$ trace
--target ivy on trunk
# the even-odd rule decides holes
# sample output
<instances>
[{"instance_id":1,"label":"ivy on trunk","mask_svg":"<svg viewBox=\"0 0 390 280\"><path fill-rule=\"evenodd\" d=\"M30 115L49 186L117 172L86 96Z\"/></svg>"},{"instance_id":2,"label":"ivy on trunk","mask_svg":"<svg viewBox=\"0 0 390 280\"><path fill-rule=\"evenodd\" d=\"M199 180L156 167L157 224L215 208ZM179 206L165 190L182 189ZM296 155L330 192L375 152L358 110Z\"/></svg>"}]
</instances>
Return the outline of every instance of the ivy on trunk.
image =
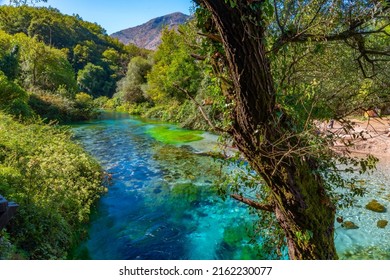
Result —
<instances>
[{"instance_id":1,"label":"ivy on trunk","mask_svg":"<svg viewBox=\"0 0 390 280\"><path fill-rule=\"evenodd\" d=\"M317 160L309 152L298 152L305 150L308 144L293 131L294 121L276 103L276 92L269 61L266 53L263 24L264 20L261 5L263 1L247 1L203 0L198 3L210 12L213 23L221 37L233 85L232 89L235 107L232 113L232 119L233 123L230 132L236 145L249 162L253 169L261 175L271 190L271 203L267 206L262 205L259 209L274 211L275 216L286 236L290 259L338 259L334 244L334 233L335 207L327 193L323 179L319 174Z\"/></svg>"}]
</instances>

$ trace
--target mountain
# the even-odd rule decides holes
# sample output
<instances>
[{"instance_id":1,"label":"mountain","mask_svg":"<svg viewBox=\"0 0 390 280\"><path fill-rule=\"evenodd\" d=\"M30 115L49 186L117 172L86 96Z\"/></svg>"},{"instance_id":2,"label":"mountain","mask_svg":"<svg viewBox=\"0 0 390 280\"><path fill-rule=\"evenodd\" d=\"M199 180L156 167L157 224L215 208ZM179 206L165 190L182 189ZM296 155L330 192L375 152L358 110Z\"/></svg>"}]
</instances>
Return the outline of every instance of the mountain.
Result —
<instances>
[{"instance_id":1,"label":"mountain","mask_svg":"<svg viewBox=\"0 0 390 280\"><path fill-rule=\"evenodd\" d=\"M121 43L127 44L131 43L136 45L139 47L152 50L155 50L161 42L161 32L166 25L170 29L177 28L181 24L186 23L189 19L191 17L182 13L177 12L175 13L169 14L161 17L155 18L151 20L144 24L134 27L122 30L118 32L109 35L118 39Z\"/></svg>"}]
</instances>

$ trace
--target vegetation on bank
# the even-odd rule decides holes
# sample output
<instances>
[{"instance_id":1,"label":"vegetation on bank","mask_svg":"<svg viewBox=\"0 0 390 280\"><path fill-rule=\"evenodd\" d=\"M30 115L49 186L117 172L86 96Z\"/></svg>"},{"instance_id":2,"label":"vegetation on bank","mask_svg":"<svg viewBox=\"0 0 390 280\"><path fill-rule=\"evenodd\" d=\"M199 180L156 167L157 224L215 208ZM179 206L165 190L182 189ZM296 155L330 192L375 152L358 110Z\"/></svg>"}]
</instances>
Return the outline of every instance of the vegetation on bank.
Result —
<instances>
[{"instance_id":1,"label":"vegetation on bank","mask_svg":"<svg viewBox=\"0 0 390 280\"><path fill-rule=\"evenodd\" d=\"M98 107L92 98L102 95L111 96L128 60L133 55L139 55L144 51L132 46L125 46L107 36L100 26L86 22L76 16L64 16L54 9L42 8L0 6L0 193L8 199L16 202L19 206L17 214L0 234L0 259L65 259L70 249L86 236L86 227L93 204L104 190L102 183L102 171L96 161L92 158L78 145L72 142L72 136L69 130L56 124L88 119L96 116ZM101 83L95 83L99 78Z\"/></svg>"},{"instance_id":2,"label":"vegetation on bank","mask_svg":"<svg viewBox=\"0 0 390 280\"><path fill-rule=\"evenodd\" d=\"M272 250L278 250L284 246L287 237L291 258L337 258L333 239L335 210L346 198L334 192L335 186L342 187L351 195L362 195L365 191L350 184L341 177L338 167L342 164L352 173L359 169L363 172L373 167L374 159L360 160L335 154L330 148L338 135L318 133L317 121L340 120L345 131L351 131L352 125L344 118L358 110L388 107L389 101L389 6L383 1L356 1L347 3L331 1L312 1L307 5L290 5L291 1L248 1L198 0L197 19L179 28L178 32L165 30L160 47L153 54L131 46L126 47L108 37L100 26L82 21L78 16L63 16L56 9L21 7L0 7L0 110L24 122L19 124L5 115L1 118L4 127L26 127L15 131L20 137L4 129L0 144L1 187L9 198L22 201L26 205L33 205L45 220L56 224L48 236L38 236L52 226L40 220L21 235L11 225L3 240L9 239L30 258L62 258L72 242L65 237L84 222L84 217L72 228L67 219L76 213L61 204L61 214L52 216L55 211L47 212L61 196L64 184L54 188L57 178L49 170L55 170L65 181L67 168L55 161L48 163L38 155L46 153L49 158L64 149L67 155L56 154L72 162L71 149L65 144L43 151L44 146L53 144L46 138L31 138L27 131L36 130L36 135L63 135L60 142L65 141L66 132L31 121L37 115L64 122L91 117L96 106L119 110L178 123L185 127L214 130L229 136L257 173L249 178L237 176L229 187L237 199L251 206L259 216L258 233L268 235L272 230ZM19 226L29 226L29 220L34 221L30 213L21 207L21 220ZM30 180L36 179L41 185L40 176L45 176L52 184L42 188ZM92 175L86 181L97 180L98 172L82 171ZM238 196L248 190L255 194L253 198ZM47 201L46 197L55 199L41 206L37 201ZM70 204L78 205L77 197ZM347 147L352 143L342 139ZM29 232L37 233L27 239ZM45 165L54 165L46 170Z\"/></svg>"},{"instance_id":3,"label":"vegetation on bank","mask_svg":"<svg viewBox=\"0 0 390 280\"><path fill-rule=\"evenodd\" d=\"M30 115L21 106L27 102L34 111L44 118L51 120L56 120L62 123L71 121L88 119L94 116L97 106L90 99L104 96L111 99L116 90L116 83L123 78L126 72L126 67L131 58L137 56L146 57L149 52L138 48L133 45L125 46L116 39L109 37L100 25L84 21L78 16L70 16L61 14L58 10L51 8L40 8L25 6L15 7L2 5L0 9L0 69L3 73L1 79L1 87L8 90L0 95L10 100L16 98L13 104L6 102L0 102L0 108L13 114ZM16 92L11 95L9 91Z\"/></svg>"},{"instance_id":4,"label":"vegetation on bank","mask_svg":"<svg viewBox=\"0 0 390 280\"><path fill-rule=\"evenodd\" d=\"M212 45L204 45L207 43L197 33L196 21L192 21L184 25L180 26L178 31L165 29L162 35L162 43L155 52L150 54L147 58L138 56L131 59L127 67L126 75L118 83L117 89L112 99L106 100L102 103L102 107L128 112L135 115L140 115L147 118L156 118L164 121L176 123L183 127L195 129L213 130L209 122L205 120L204 116L217 125L224 126L225 115L224 98L221 89L221 77L216 77L213 71L213 66L205 56L197 53L209 51L203 48L213 49Z\"/></svg>"},{"instance_id":5,"label":"vegetation on bank","mask_svg":"<svg viewBox=\"0 0 390 280\"><path fill-rule=\"evenodd\" d=\"M70 132L65 128L47 125L35 121L30 124L23 124L13 120L10 116L0 113L0 193L9 199L19 204L18 214L14 218L7 230L9 237L13 244L12 253L8 252L8 257L15 258L48 259L61 259L66 258L68 250L82 237L86 234L85 226L88 221L92 205L104 190L101 183L102 179L102 172L97 162L83 151L81 147L72 142ZM5 252L1 252L2 258Z\"/></svg>"}]
</instances>

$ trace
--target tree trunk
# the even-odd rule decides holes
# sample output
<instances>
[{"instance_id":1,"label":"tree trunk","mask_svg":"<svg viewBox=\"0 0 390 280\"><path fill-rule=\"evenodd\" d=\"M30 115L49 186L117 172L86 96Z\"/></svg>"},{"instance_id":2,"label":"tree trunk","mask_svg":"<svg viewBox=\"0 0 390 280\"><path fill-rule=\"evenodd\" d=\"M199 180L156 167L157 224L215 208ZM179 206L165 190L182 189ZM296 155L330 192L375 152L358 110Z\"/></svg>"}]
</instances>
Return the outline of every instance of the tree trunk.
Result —
<instances>
[{"instance_id":1,"label":"tree trunk","mask_svg":"<svg viewBox=\"0 0 390 280\"><path fill-rule=\"evenodd\" d=\"M308 154L293 153L292 149L298 149L306 144L297 137L293 135L292 122L286 114L281 111L275 103L276 92L269 62L266 56L264 41L264 28L260 25L263 21L259 7L259 3L249 4L255 1L236 0L234 8L224 0L203 0L198 2L211 13L213 21L222 38L224 47L233 84L235 107L232 118L233 122L231 133L238 148L244 155L254 170L260 174L271 189L272 203L276 218L284 231L286 236L290 259L337 259L334 243L334 229L335 207L327 194L322 177L316 173L316 161Z\"/></svg>"}]
</instances>

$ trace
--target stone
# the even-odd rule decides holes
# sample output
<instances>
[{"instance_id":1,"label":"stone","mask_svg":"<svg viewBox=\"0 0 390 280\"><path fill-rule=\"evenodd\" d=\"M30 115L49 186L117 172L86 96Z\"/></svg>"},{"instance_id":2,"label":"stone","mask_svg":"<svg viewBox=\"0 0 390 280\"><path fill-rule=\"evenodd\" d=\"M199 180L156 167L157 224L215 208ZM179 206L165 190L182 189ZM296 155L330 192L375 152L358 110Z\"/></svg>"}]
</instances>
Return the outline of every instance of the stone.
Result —
<instances>
[{"instance_id":1,"label":"stone","mask_svg":"<svg viewBox=\"0 0 390 280\"><path fill-rule=\"evenodd\" d=\"M375 199L371 201L365 206L366 209L376 212L381 213L386 212L386 208L376 200Z\"/></svg>"},{"instance_id":2,"label":"stone","mask_svg":"<svg viewBox=\"0 0 390 280\"><path fill-rule=\"evenodd\" d=\"M346 228L347 229L357 229L359 228L354 222L350 221L345 221L344 223L343 221L342 227Z\"/></svg>"},{"instance_id":3,"label":"stone","mask_svg":"<svg viewBox=\"0 0 390 280\"><path fill-rule=\"evenodd\" d=\"M388 222L387 220L379 220L377 223L377 227L380 228L385 228L387 226Z\"/></svg>"}]
</instances>

